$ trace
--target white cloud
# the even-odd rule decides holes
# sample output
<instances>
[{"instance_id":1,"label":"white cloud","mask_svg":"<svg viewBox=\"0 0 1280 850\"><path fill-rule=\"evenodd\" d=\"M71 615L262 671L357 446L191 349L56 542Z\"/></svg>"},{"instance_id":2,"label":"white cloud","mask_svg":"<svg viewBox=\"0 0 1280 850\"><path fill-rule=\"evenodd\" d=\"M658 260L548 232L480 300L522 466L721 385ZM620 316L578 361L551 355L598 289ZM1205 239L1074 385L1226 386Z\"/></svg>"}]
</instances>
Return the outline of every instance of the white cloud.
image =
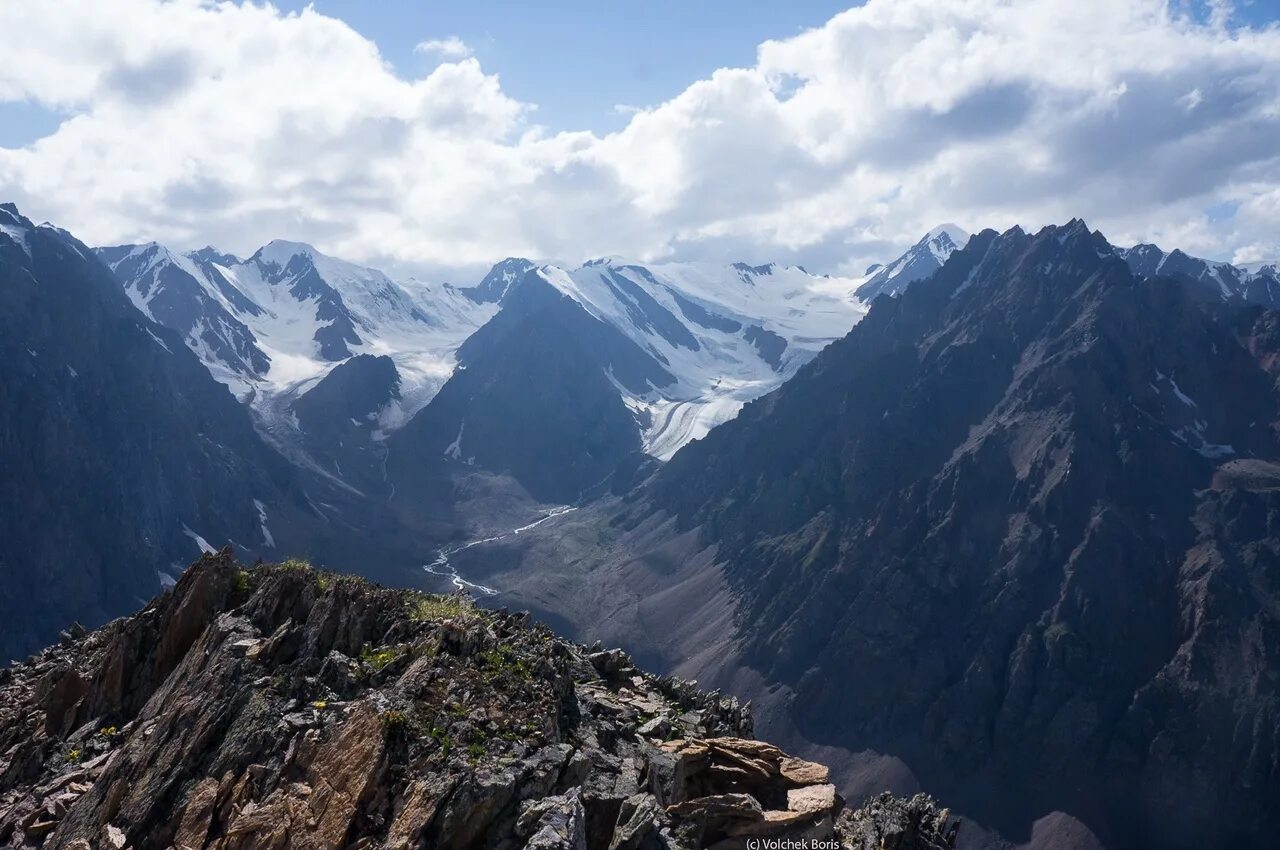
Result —
<instances>
[{"instance_id":1,"label":"white cloud","mask_svg":"<svg viewBox=\"0 0 1280 850\"><path fill-rule=\"evenodd\" d=\"M422 41L415 46L414 52L437 56L444 61L454 61L467 58L473 55L472 49L458 37L451 35L444 39L438 39Z\"/></svg>"},{"instance_id":2,"label":"white cloud","mask_svg":"<svg viewBox=\"0 0 1280 850\"><path fill-rule=\"evenodd\" d=\"M29 99L74 113L56 132L23 149L0 149L0 195L97 243L154 238L187 247L209 242L244 253L273 237L301 238L354 260L435 270L473 268L510 254L575 258L602 255L796 261L822 270L864 269L943 220L969 227L1035 225L1082 215L1120 243L1150 238L1213 256L1252 255L1276 245L1280 156L1280 30L1233 29L1220 14L1204 23L1156 0L871 0L806 33L761 45L754 67L721 70L665 103L635 111L616 133L556 132L534 125L534 105L516 101L457 44L434 53L450 60L423 77L403 79L359 33L312 10L286 16L267 6L143 0L0 4L0 100ZM1236 215L1210 217L1206 210L1236 207Z\"/></svg>"}]
</instances>

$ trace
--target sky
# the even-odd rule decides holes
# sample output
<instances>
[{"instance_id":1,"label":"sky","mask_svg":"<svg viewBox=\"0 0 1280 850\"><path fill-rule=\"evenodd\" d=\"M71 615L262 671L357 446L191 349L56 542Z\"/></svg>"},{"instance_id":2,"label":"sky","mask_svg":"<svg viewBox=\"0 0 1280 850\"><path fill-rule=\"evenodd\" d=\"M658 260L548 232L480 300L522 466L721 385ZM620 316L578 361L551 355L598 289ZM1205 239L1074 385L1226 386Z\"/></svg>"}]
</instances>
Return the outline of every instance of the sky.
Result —
<instances>
[{"instance_id":1,"label":"sky","mask_svg":"<svg viewBox=\"0 0 1280 850\"><path fill-rule=\"evenodd\" d=\"M1280 257L1280 3L1275 0L871 0L852 8L833 2L483 2L327 0L265 4L192 0L0 0L0 200L14 200L28 216L63 226L93 245L156 240L184 250L210 243L244 255L274 237L308 241L328 253L396 271L468 281L508 254L573 262L606 254L641 260L777 261L848 274L891 258L941 221L971 229L1039 226L1081 216L1119 245L1147 241L1212 258L1245 262Z\"/></svg>"}]
</instances>

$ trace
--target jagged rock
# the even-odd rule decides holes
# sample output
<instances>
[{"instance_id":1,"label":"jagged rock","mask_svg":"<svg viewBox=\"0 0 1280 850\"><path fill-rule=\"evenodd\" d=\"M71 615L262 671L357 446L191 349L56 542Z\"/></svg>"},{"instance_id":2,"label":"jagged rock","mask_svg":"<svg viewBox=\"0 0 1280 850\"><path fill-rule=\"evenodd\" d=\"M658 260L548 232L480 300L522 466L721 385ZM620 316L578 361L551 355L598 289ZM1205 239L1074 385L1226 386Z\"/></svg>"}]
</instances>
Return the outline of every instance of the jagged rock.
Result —
<instances>
[{"instance_id":1,"label":"jagged rock","mask_svg":"<svg viewBox=\"0 0 1280 850\"><path fill-rule=\"evenodd\" d=\"M424 830L432 821L442 802L456 786L457 780L450 778L429 777L412 781L407 789L388 834L387 841L387 850L403 850L417 846Z\"/></svg>"},{"instance_id":2,"label":"jagged rock","mask_svg":"<svg viewBox=\"0 0 1280 850\"><path fill-rule=\"evenodd\" d=\"M102 847L106 850L124 850L128 842L123 830L111 824L105 824L102 830L100 841Z\"/></svg>"},{"instance_id":3,"label":"jagged rock","mask_svg":"<svg viewBox=\"0 0 1280 850\"><path fill-rule=\"evenodd\" d=\"M608 850L639 850L659 846L658 837L660 830L662 810L658 802L652 794L645 793L632 796L623 802Z\"/></svg>"},{"instance_id":4,"label":"jagged rock","mask_svg":"<svg viewBox=\"0 0 1280 850\"><path fill-rule=\"evenodd\" d=\"M574 788L564 794L541 799L526 805L517 822L516 835L528 836L525 847L540 850L587 850L586 815L578 789Z\"/></svg>"},{"instance_id":5,"label":"jagged rock","mask_svg":"<svg viewBox=\"0 0 1280 850\"><path fill-rule=\"evenodd\" d=\"M174 841L174 845L177 850L194 850L205 846L218 798L219 784L217 780L210 778L199 782L188 796Z\"/></svg>"},{"instance_id":6,"label":"jagged rock","mask_svg":"<svg viewBox=\"0 0 1280 850\"><path fill-rule=\"evenodd\" d=\"M718 845L725 837L749 830L753 826L764 821L764 813L760 802L749 794L739 793L724 793L693 799L667 807L667 814L672 817L677 831L696 846L707 847Z\"/></svg>"},{"instance_id":7,"label":"jagged rock","mask_svg":"<svg viewBox=\"0 0 1280 850\"><path fill-rule=\"evenodd\" d=\"M480 611L463 597L427 597L343 578L321 580L307 570L262 567L247 573L226 552L204 558L169 592L137 615L57 646L8 671L0 687L0 846L89 850L408 850L421 847L563 850L677 850L744 841L743 836L809 837L826 834L841 805L821 766L792 759L771 745L749 739L750 712L736 701L642 673L622 653L590 653L513 614ZM657 742L668 730L684 737Z\"/></svg>"},{"instance_id":8,"label":"jagged rock","mask_svg":"<svg viewBox=\"0 0 1280 850\"><path fill-rule=\"evenodd\" d=\"M370 704L360 703L338 730L338 734L317 752L308 772L313 793L308 796L308 803L316 823L315 836L324 845L338 847L343 843L358 809L379 778L384 767L385 733L382 722Z\"/></svg>"},{"instance_id":9,"label":"jagged rock","mask_svg":"<svg viewBox=\"0 0 1280 850\"><path fill-rule=\"evenodd\" d=\"M251 657L256 656L258 650L265 642L261 639L247 639L234 642L228 647L231 654L241 657Z\"/></svg>"},{"instance_id":10,"label":"jagged rock","mask_svg":"<svg viewBox=\"0 0 1280 850\"><path fill-rule=\"evenodd\" d=\"M927 795L919 794L909 800L903 800L886 793L869 801L862 807L852 813L846 812L842 815L841 831L850 850L945 850L955 846L959 823L951 818L949 810L937 808L936 803Z\"/></svg>"},{"instance_id":11,"label":"jagged rock","mask_svg":"<svg viewBox=\"0 0 1280 850\"><path fill-rule=\"evenodd\" d=\"M594 653L589 656L589 661L602 676L608 676L635 669L630 658L621 649L613 649Z\"/></svg>"},{"instance_id":12,"label":"jagged rock","mask_svg":"<svg viewBox=\"0 0 1280 850\"><path fill-rule=\"evenodd\" d=\"M664 716L659 716L654 718L642 725L637 730L637 734L645 737L664 738L671 730L671 725L668 719Z\"/></svg>"}]
</instances>

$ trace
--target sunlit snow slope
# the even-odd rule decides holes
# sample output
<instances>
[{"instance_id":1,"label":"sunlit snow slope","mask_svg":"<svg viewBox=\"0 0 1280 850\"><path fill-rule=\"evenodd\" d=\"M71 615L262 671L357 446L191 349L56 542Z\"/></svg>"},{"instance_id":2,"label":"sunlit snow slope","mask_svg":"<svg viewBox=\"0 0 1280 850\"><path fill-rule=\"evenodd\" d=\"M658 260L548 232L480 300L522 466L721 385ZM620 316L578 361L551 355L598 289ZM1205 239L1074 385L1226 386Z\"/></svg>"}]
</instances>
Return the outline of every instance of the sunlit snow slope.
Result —
<instances>
[{"instance_id":1,"label":"sunlit snow slope","mask_svg":"<svg viewBox=\"0 0 1280 850\"><path fill-rule=\"evenodd\" d=\"M428 402L453 372L456 347L496 312L496 305L478 303L453 286L394 281L381 272L329 257L304 244L279 240L267 244L246 261L207 248L184 256L154 243L98 249L137 307L157 321L179 331L213 374L243 400L250 402L272 428L287 415L288 403L324 377L335 365L357 354L389 355L400 375L400 397L390 402L379 416L379 427L391 431Z\"/></svg>"},{"instance_id":2,"label":"sunlit snow slope","mask_svg":"<svg viewBox=\"0 0 1280 850\"><path fill-rule=\"evenodd\" d=\"M618 330L651 356L672 379L670 383L639 388L614 382L641 424L644 451L663 460L690 441L704 436L712 427L735 416L743 404L775 388L831 341L846 334L866 312L863 303L852 295L861 280L813 275L798 267L666 263L641 266L603 259L572 270L546 265L537 273L553 287L577 301L592 316Z\"/></svg>"}]
</instances>

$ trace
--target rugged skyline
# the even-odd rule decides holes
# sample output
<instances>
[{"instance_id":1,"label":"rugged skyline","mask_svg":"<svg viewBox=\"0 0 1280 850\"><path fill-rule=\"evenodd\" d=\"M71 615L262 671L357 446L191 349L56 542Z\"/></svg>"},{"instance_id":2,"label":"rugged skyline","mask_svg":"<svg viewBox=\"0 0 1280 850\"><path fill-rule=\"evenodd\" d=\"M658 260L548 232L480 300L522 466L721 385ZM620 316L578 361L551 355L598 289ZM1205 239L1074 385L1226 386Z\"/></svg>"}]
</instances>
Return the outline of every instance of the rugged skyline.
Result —
<instances>
[{"instance_id":1,"label":"rugged skyline","mask_svg":"<svg viewBox=\"0 0 1280 850\"><path fill-rule=\"evenodd\" d=\"M411 850L761 850L764 838L902 850L1272 850L1280 822L1280 9L1273 0L796 0L796 4L458 0L0 0L0 718L0 845L25 850Z\"/></svg>"},{"instance_id":2,"label":"rugged skyline","mask_svg":"<svg viewBox=\"0 0 1280 850\"><path fill-rule=\"evenodd\" d=\"M896 254L937 222L954 221L967 229L1039 226L1081 215L1119 244L1170 243L1196 255L1248 263L1280 255L1273 223L1280 205L1280 167L1273 142L1280 134L1280 31L1266 5L1138 0L995 2L871 0L797 36L784 31L759 45L754 65L722 68L660 102L642 104L612 133L546 122L529 94L518 99L484 63L485 52L443 31L429 8L403 25L425 44L418 66L392 65L376 40L319 11L283 12L269 6L130 0L107 4L67 2L0 5L0 115L38 115L43 129L0 151L0 193L36 218L56 221L95 245L155 240L186 250L212 240L219 249L247 255L264 235L307 242L357 262L468 282L504 255L579 262L591 257L798 263L819 272L850 274ZM558 47L545 61L574 65L574 52ZM714 56L719 36L711 29L704 50Z\"/></svg>"}]
</instances>

